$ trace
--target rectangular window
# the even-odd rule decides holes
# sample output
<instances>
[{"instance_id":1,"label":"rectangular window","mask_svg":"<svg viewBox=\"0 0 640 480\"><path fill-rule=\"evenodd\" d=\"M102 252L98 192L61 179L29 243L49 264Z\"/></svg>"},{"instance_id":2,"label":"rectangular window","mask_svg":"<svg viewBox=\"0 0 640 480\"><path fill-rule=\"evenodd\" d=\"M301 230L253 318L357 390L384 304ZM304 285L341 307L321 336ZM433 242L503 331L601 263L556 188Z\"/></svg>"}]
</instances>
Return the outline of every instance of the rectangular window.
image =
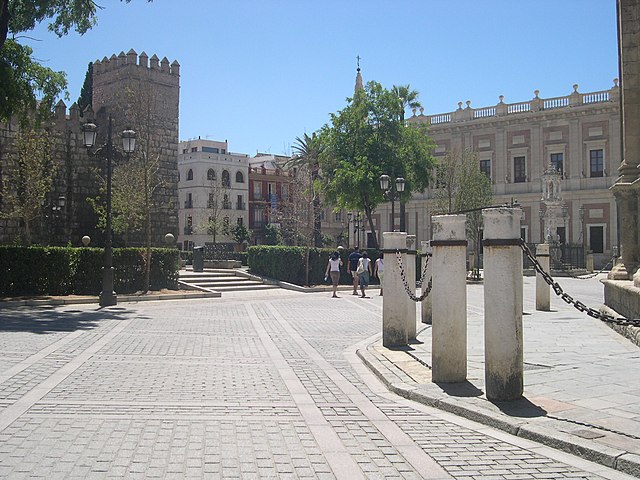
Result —
<instances>
[{"instance_id":1,"label":"rectangular window","mask_svg":"<svg viewBox=\"0 0 640 480\"><path fill-rule=\"evenodd\" d=\"M254 189L253 191L254 195L254 199L259 200L263 199L262 198L262 182L254 182Z\"/></svg>"},{"instance_id":2,"label":"rectangular window","mask_svg":"<svg viewBox=\"0 0 640 480\"><path fill-rule=\"evenodd\" d=\"M191 150L191 152L197 152L197 147L192 147Z\"/></svg>"},{"instance_id":3,"label":"rectangular window","mask_svg":"<svg viewBox=\"0 0 640 480\"><path fill-rule=\"evenodd\" d=\"M491 179L491 161L488 159L484 160L480 160L480 171L485 174L487 178Z\"/></svg>"},{"instance_id":4,"label":"rectangular window","mask_svg":"<svg viewBox=\"0 0 640 480\"><path fill-rule=\"evenodd\" d=\"M589 246L590 250L594 253L604 253L604 226L589 226Z\"/></svg>"},{"instance_id":5,"label":"rectangular window","mask_svg":"<svg viewBox=\"0 0 640 480\"><path fill-rule=\"evenodd\" d=\"M514 179L514 183L526 183L526 164L524 156L513 157Z\"/></svg>"},{"instance_id":6,"label":"rectangular window","mask_svg":"<svg viewBox=\"0 0 640 480\"><path fill-rule=\"evenodd\" d=\"M603 152L602 148L597 150L590 150L590 177L604 177L604 165Z\"/></svg>"},{"instance_id":7,"label":"rectangular window","mask_svg":"<svg viewBox=\"0 0 640 480\"><path fill-rule=\"evenodd\" d=\"M189 209L193 208L192 195L191 193L187 193L186 199L185 202L185 208Z\"/></svg>"},{"instance_id":8,"label":"rectangular window","mask_svg":"<svg viewBox=\"0 0 640 480\"><path fill-rule=\"evenodd\" d=\"M237 210L245 210L245 206L243 200L243 195L237 195Z\"/></svg>"},{"instance_id":9,"label":"rectangular window","mask_svg":"<svg viewBox=\"0 0 640 480\"><path fill-rule=\"evenodd\" d=\"M183 149L182 152L184 154L188 153L188 149Z\"/></svg>"},{"instance_id":10,"label":"rectangular window","mask_svg":"<svg viewBox=\"0 0 640 480\"><path fill-rule=\"evenodd\" d=\"M283 200L287 200L289 196L289 186L286 184L282 184L281 187L281 195Z\"/></svg>"},{"instance_id":11,"label":"rectangular window","mask_svg":"<svg viewBox=\"0 0 640 480\"><path fill-rule=\"evenodd\" d=\"M209 193L208 204L207 203L208 208L214 208L215 206L215 196L213 193Z\"/></svg>"},{"instance_id":12,"label":"rectangular window","mask_svg":"<svg viewBox=\"0 0 640 480\"><path fill-rule=\"evenodd\" d=\"M566 229L563 225L563 227L557 227L556 232L557 233L560 244L565 244L566 242Z\"/></svg>"},{"instance_id":13,"label":"rectangular window","mask_svg":"<svg viewBox=\"0 0 640 480\"><path fill-rule=\"evenodd\" d=\"M335 222L342 222L343 218L343 214L342 211L337 211L339 212L335 212Z\"/></svg>"},{"instance_id":14,"label":"rectangular window","mask_svg":"<svg viewBox=\"0 0 640 480\"><path fill-rule=\"evenodd\" d=\"M554 153L550 155L550 163L562 176L563 174L563 153Z\"/></svg>"},{"instance_id":15,"label":"rectangular window","mask_svg":"<svg viewBox=\"0 0 640 480\"><path fill-rule=\"evenodd\" d=\"M220 148L210 147L203 146L202 148L202 152L211 153L220 153Z\"/></svg>"}]
</instances>

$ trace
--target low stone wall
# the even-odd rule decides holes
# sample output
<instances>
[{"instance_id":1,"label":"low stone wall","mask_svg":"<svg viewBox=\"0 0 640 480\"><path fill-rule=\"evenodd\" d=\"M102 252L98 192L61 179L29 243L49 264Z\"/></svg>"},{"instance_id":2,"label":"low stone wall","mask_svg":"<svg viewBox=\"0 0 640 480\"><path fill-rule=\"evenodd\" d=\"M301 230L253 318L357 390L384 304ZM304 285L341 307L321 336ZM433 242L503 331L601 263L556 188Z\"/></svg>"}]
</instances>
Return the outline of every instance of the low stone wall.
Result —
<instances>
[{"instance_id":1,"label":"low stone wall","mask_svg":"<svg viewBox=\"0 0 640 480\"><path fill-rule=\"evenodd\" d=\"M231 269L240 268L242 265L241 261L237 260L204 260L204 268L219 269Z\"/></svg>"},{"instance_id":2,"label":"low stone wall","mask_svg":"<svg viewBox=\"0 0 640 480\"><path fill-rule=\"evenodd\" d=\"M609 280L610 279L602 280L604 287L604 293L605 305L627 318L640 318L640 288L634 287L633 281Z\"/></svg>"}]
</instances>

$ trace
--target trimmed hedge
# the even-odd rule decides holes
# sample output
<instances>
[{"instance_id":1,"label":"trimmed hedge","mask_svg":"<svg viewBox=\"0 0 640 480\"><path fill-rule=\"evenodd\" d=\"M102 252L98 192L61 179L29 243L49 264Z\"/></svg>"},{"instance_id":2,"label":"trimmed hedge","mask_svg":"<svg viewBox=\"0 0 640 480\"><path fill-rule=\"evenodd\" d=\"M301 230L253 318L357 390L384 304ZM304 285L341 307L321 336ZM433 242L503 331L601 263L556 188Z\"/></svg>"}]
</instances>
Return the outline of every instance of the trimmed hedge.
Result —
<instances>
[{"instance_id":1,"label":"trimmed hedge","mask_svg":"<svg viewBox=\"0 0 640 480\"><path fill-rule=\"evenodd\" d=\"M305 247L269 246L251 246L248 250L248 263L251 273L294 284L301 285L305 284ZM322 284L329 256L337 250L328 248L309 248L309 284L314 285ZM353 251L342 250L341 257L343 264L341 271L340 284L352 284L353 280L347 272L348 255ZM378 249L365 249L373 263L378 257ZM378 280L372 278L370 282L374 283Z\"/></svg>"},{"instance_id":2,"label":"trimmed hedge","mask_svg":"<svg viewBox=\"0 0 640 480\"><path fill-rule=\"evenodd\" d=\"M81 294L98 295L102 288L103 248L39 247L0 246L0 295L6 296L25 295L58 295ZM114 248L113 253L114 277L114 288L117 293L132 293L143 289L144 279L144 249L130 248ZM153 248L151 259L150 290L178 289L178 271L180 267L179 253L176 249Z\"/></svg>"}]
</instances>

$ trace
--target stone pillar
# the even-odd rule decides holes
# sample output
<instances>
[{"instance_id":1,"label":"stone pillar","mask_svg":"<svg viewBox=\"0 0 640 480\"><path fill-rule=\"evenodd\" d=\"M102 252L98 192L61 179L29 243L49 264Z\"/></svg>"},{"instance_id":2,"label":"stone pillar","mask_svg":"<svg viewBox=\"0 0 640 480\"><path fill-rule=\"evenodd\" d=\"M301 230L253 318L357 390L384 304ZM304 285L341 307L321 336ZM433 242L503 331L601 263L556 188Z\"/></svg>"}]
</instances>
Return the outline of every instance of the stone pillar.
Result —
<instances>
[{"instance_id":1,"label":"stone pillar","mask_svg":"<svg viewBox=\"0 0 640 480\"><path fill-rule=\"evenodd\" d=\"M396 250L405 251L407 234L403 232L383 232L384 258L384 266L383 287L384 291L383 302L383 346L388 347L406 346L408 342L408 337L406 317L406 294L400 273L400 268L396 256Z\"/></svg>"},{"instance_id":2,"label":"stone pillar","mask_svg":"<svg viewBox=\"0 0 640 480\"><path fill-rule=\"evenodd\" d=\"M432 249L429 241L421 241L421 247L423 262L429 262L427 265L427 269L422 284L422 293L428 288L429 281L432 277L433 268L432 255ZM430 294L421 301L421 321L425 324L432 324L432 294Z\"/></svg>"},{"instance_id":3,"label":"stone pillar","mask_svg":"<svg viewBox=\"0 0 640 480\"><path fill-rule=\"evenodd\" d=\"M640 47L640 0L617 0L619 58L622 130L623 134L622 147L622 162L618 169L620 176L612 188L620 214L621 244L621 252L622 262L614 267L609 274L609 279L634 279L635 286L640 286L640 277L634 277L634 273L640 263L640 235L638 218L640 214L638 202L640 191L639 169L640 159L640 58L638 54Z\"/></svg>"},{"instance_id":4,"label":"stone pillar","mask_svg":"<svg viewBox=\"0 0 640 480\"><path fill-rule=\"evenodd\" d=\"M483 211L484 229L484 277L485 361L485 388L487 399L502 401L520 398L523 392L524 382L522 315L523 305L522 251L520 245L520 222L522 213L519 208L491 208Z\"/></svg>"},{"instance_id":5,"label":"stone pillar","mask_svg":"<svg viewBox=\"0 0 640 480\"><path fill-rule=\"evenodd\" d=\"M406 243L407 253L404 259L405 277L410 289L415 296L416 288L416 235L407 235ZM407 295L405 290L404 295L405 300L407 303L406 309L407 319L407 332L409 341L416 340L417 328L416 324L417 320L416 316L417 307L416 303Z\"/></svg>"},{"instance_id":6,"label":"stone pillar","mask_svg":"<svg viewBox=\"0 0 640 480\"><path fill-rule=\"evenodd\" d=\"M536 310L545 311L550 311L550 287L541 274L536 271ZM545 272L550 273L550 261L549 244L538 244L536 250L536 259Z\"/></svg>"},{"instance_id":7,"label":"stone pillar","mask_svg":"<svg viewBox=\"0 0 640 480\"><path fill-rule=\"evenodd\" d=\"M586 254L586 271L592 273L594 270L594 257L593 253L590 252Z\"/></svg>"},{"instance_id":8,"label":"stone pillar","mask_svg":"<svg viewBox=\"0 0 640 480\"><path fill-rule=\"evenodd\" d=\"M465 215L440 215L432 217L433 240L431 242L433 253L431 260L433 264L432 311L432 378L434 382L452 383L465 381L467 374L466 264Z\"/></svg>"}]
</instances>

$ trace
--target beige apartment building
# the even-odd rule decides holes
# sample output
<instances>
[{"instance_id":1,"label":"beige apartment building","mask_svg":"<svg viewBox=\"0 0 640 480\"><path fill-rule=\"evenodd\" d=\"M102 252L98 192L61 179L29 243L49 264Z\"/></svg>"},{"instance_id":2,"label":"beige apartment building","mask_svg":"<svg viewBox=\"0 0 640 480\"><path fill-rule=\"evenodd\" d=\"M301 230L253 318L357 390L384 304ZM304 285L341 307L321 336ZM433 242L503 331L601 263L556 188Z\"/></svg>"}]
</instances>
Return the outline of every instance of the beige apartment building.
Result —
<instances>
[{"instance_id":1,"label":"beige apartment building","mask_svg":"<svg viewBox=\"0 0 640 480\"><path fill-rule=\"evenodd\" d=\"M179 206L179 229L178 244L185 250L190 250L195 246L200 246L213 241L212 223L218 225L215 237L215 243L234 243L231 235L227 232L237 224L248 225L248 184L249 156L244 154L230 153L228 149L228 142L197 139L179 142L178 166L179 174L178 188Z\"/></svg>"},{"instance_id":2,"label":"beige apartment building","mask_svg":"<svg viewBox=\"0 0 640 480\"><path fill-rule=\"evenodd\" d=\"M616 205L610 189L618 175L617 169L621 160L620 121L620 96L617 78L610 89L582 94L575 84L570 95L543 99L537 90L531 100L515 103L506 103L501 95L496 105L473 109L471 102L459 103L456 111L431 115L416 111L407 122L429 125L429 134L436 144L434 155L438 158L450 152L471 149L477 152L480 169L490 177L493 186L494 204L518 202L523 209L522 234L528 243L543 242L542 174L551 163L561 172L561 193L564 214L557 232L563 242L581 245L594 252L596 263L604 265L611 257L613 247L618 245L618 231ZM406 207L407 232L416 235L418 242L431 239L431 220L434 191L431 187L422 194L415 194ZM390 204L382 204L377 209L374 217L378 238L382 239L381 233L392 229ZM363 247L367 245L368 229L356 232L353 221L348 221L349 245L354 245L359 233ZM345 226L329 221L326 226L338 231ZM399 208L396 204L396 229L399 224Z\"/></svg>"}]
</instances>

